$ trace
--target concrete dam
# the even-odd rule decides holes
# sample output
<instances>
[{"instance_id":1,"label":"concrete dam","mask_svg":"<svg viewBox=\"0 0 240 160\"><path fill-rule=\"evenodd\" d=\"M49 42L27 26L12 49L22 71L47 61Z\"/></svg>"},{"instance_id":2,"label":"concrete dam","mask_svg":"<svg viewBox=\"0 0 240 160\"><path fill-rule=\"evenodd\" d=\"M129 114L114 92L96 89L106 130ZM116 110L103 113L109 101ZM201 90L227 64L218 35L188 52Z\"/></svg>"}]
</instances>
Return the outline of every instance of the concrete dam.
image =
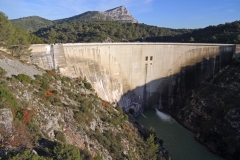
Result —
<instances>
[{"instance_id":1,"label":"concrete dam","mask_svg":"<svg viewBox=\"0 0 240 160\"><path fill-rule=\"evenodd\" d=\"M192 43L187 44L177 43L76 43L70 44L59 44L51 45L43 44L31 46L32 52L31 63L35 64L44 69L58 69L62 75L70 77L86 77L101 98L107 101L117 104L125 109L135 104L140 104L144 108L149 108L156 104L159 108L172 107L180 102L182 98L194 88L210 79L231 61L233 54L235 54L236 45L218 44L196 44Z\"/></svg>"}]
</instances>

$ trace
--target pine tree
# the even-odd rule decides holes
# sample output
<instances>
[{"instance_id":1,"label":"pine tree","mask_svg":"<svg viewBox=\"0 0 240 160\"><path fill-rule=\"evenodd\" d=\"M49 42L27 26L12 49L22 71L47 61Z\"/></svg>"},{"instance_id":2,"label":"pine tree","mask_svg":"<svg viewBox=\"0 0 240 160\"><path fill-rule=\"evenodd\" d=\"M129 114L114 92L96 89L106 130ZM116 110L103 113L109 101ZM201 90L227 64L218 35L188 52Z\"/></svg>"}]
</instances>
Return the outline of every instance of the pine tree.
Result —
<instances>
[{"instance_id":1,"label":"pine tree","mask_svg":"<svg viewBox=\"0 0 240 160\"><path fill-rule=\"evenodd\" d=\"M13 28L11 23L8 19L6 15L2 12L0 12L0 47L5 46L5 43L6 45L13 32L12 28Z\"/></svg>"},{"instance_id":2,"label":"pine tree","mask_svg":"<svg viewBox=\"0 0 240 160\"><path fill-rule=\"evenodd\" d=\"M147 159L155 160L157 159L157 155L156 152L158 151L159 145L154 143L154 135L152 134L150 134L149 139L148 137L146 144L147 142L146 149L146 153L145 151L144 158L142 159L146 160L144 159L149 160Z\"/></svg>"}]
</instances>

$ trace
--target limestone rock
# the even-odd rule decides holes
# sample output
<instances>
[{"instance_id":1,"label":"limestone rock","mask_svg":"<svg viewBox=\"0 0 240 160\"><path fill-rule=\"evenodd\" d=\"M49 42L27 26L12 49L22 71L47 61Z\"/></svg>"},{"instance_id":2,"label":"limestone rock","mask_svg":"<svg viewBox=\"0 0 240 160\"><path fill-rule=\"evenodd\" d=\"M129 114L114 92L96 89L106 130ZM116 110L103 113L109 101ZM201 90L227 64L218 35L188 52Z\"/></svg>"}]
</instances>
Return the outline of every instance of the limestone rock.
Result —
<instances>
[{"instance_id":1,"label":"limestone rock","mask_svg":"<svg viewBox=\"0 0 240 160\"><path fill-rule=\"evenodd\" d=\"M126 8L125 6L122 6L118 7L108 10L104 12L103 13L107 16L111 17L113 20L123 22L138 23L138 22L130 13Z\"/></svg>"}]
</instances>

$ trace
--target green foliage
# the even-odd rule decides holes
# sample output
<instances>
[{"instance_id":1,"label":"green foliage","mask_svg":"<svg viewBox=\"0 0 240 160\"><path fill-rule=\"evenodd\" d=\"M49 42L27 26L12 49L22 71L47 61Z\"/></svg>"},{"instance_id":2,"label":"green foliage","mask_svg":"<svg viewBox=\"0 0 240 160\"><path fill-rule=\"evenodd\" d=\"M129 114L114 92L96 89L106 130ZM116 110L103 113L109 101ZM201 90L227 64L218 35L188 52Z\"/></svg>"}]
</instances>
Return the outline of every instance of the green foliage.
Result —
<instances>
[{"instance_id":1,"label":"green foliage","mask_svg":"<svg viewBox=\"0 0 240 160\"><path fill-rule=\"evenodd\" d=\"M8 49L8 50L12 55L18 57L16 58L21 58L24 56L29 56L31 52L29 49L30 45L30 43L42 43L42 40L35 36L27 33L23 30L18 27L16 27L12 26L11 20L10 22L7 17L4 13L0 12L0 29L1 27L0 34L0 47L2 46Z\"/></svg>"},{"instance_id":2,"label":"green foliage","mask_svg":"<svg viewBox=\"0 0 240 160\"><path fill-rule=\"evenodd\" d=\"M6 75L7 72L3 69L0 67L0 78Z\"/></svg>"},{"instance_id":3,"label":"green foliage","mask_svg":"<svg viewBox=\"0 0 240 160\"><path fill-rule=\"evenodd\" d=\"M23 56L29 56L31 52L30 53L29 46L30 48L30 43L28 38L28 34L26 32L19 28L15 27L14 29L13 27L13 33L8 41L7 46L7 47L9 51L12 55L18 57L16 58L21 58Z\"/></svg>"},{"instance_id":4,"label":"green foliage","mask_svg":"<svg viewBox=\"0 0 240 160\"><path fill-rule=\"evenodd\" d=\"M71 23L75 24L78 23L83 23L97 21L109 21L113 20L109 17L107 17L97 11L89 11L87 12L86 12L82 14L67 18L63 19L56 20L52 21L56 24Z\"/></svg>"},{"instance_id":5,"label":"green foliage","mask_svg":"<svg viewBox=\"0 0 240 160\"><path fill-rule=\"evenodd\" d=\"M87 80L85 76L82 82L84 83L84 87L89 90L93 87L92 86Z\"/></svg>"},{"instance_id":6,"label":"green foliage","mask_svg":"<svg viewBox=\"0 0 240 160\"><path fill-rule=\"evenodd\" d=\"M98 155L94 157L93 160L103 160L103 156L100 154L96 154Z\"/></svg>"},{"instance_id":7,"label":"green foliage","mask_svg":"<svg viewBox=\"0 0 240 160\"><path fill-rule=\"evenodd\" d=\"M126 122L129 118L128 115L124 113L124 119Z\"/></svg>"},{"instance_id":8,"label":"green foliage","mask_svg":"<svg viewBox=\"0 0 240 160\"><path fill-rule=\"evenodd\" d=\"M17 102L15 98L10 91L7 85L2 82L0 82L0 108L3 108L8 107L18 109L19 107Z\"/></svg>"},{"instance_id":9,"label":"green foliage","mask_svg":"<svg viewBox=\"0 0 240 160\"><path fill-rule=\"evenodd\" d=\"M0 12L0 29L1 27L0 34L0 47L3 46L5 46L8 41L10 38L13 32L12 28L12 24L11 23L8 19L6 15L2 12Z\"/></svg>"},{"instance_id":10,"label":"green foliage","mask_svg":"<svg viewBox=\"0 0 240 160\"><path fill-rule=\"evenodd\" d=\"M192 37L190 37L189 42L194 42L194 38Z\"/></svg>"},{"instance_id":11,"label":"green foliage","mask_svg":"<svg viewBox=\"0 0 240 160\"><path fill-rule=\"evenodd\" d=\"M33 34L29 34L28 39L31 44L43 44L44 43L40 38Z\"/></svg>"},{"instance_id":12,"label":"green foliage","mask_svg":"<svg viewBox=\"0 0 240 160\"><path fill-rule=\"evenodd\" d=\"M156 151L158 150L159 146L159 144L155 144L154 141L154 135L152 134L150 134L149 139L148 137L146 144L147 142L146 151L143 159L157 159Z\"/></svg>"},{"instance_id":13,"label":"green foliage","mask_svg":"<svg viewBox=\"0 0 240 160\"><path fill-rule=\"evenodd\" d=\"M149 131L151 132L149 133L153 135L156 136L156 133L154 128L152 127L150 127Z\"/></svg>"},{"instance_id":14,"label":"green foliage","mask_svg":"<svg viewBox=\"0 0 240 160\"><path fill-rule=\"evenodd\" d=\"M16 76L16 80L17 79L21 82L23 82L30 83L32 79L27 75L23 74L20 74Z\"/></svg>"},{"instance_id":15,"label":"green foliage","mask_svg":"<svg viewBox=\"0 0 240 160\"><path fill-rule=\"evenodd\" d=\"M54 155L55 153L55 158L58 160L66 159L69 160L81 160L80 153L79 149L77 147L70 145L58 143L54 148L53 151Z\"/></svg>"},{"instance_id":16,"label":"green foliage","mask_svg":"<svg viewBox=\"0 0 240 160\"><path fill-rule=\"evenodd\" d=\"M19 110L18 110L15 116L15 120L16 119L19 121L21 121L23 117L23 110L21 109Z\"/></svg>"},{"instance_id":17,"label":"green foliage","mask_svg":"<svg viewBox=\"0 0 240 160\"><path fill-rule=\"evenodd\" d=\"M58 141L65 143L66 141L66 139L64 133L60 131L54 131L55 137Z\"/></svg>"},{"instance_id":18,"label":"green foliage","mask_svg":"<svg viewBox=\"0 0 240 160\"><path fill-rule=\"evenodd\" d=\"M4 159L9 160L51 160L51 158L45 158L40 156L36 154L35 154L29 150L25 150L25 151L18 153L15 152L15 153L8 154L6 158Z\"/></svg>"},{"instance_id":19,"label":"green foliage","mask_svg":"<svg viewBox=\"0 0 240 160\"><path fill-rule=\"evenodd\" d=\"M151 42L184 42L207 43L236 43L240 44L240 21L236 21L231 23L220 24L216 26L210 26L200 29L174 29L152 26L144 24L134 23L122 23L114 21L109 17L105 17L97 11L92 11L68 18L52 21L39 17L35 16L12 20L13 24L29 32L34 32L35 35L41 38L42 41L39 40L30 40L31 43L43 43L41 42L50 43L66 43L89 42L102 42L108 39L114 42L142 41ZM8 32L6 32L3 37L8 37L9 29L11 25L6 23L6 27L2 29ZM3 13L2 18L6 20L6 16Z\"/></svg>"},{"instance_id":20,"label":"green foliage","mask_svg":"<svg viewBox=\"0 0 240 160\"><path fill-rule=\"evenodd\" d=\"M184 42L207 43L240 43L240 37L239 32L240 28L240 21L236 21L231 23L221 24L217 26L211 26L201 29L174 29L164 28L142 24L121 23L117 22L98 22L76 23L71 23L57 24L53 26L47 28L43 28L38 31L34 33L42 39L46 43L65 43L70 42L74 43L79 42L101 42L105 41L109 37L113 42L130 41L165 42Z\"/></svg>"},{"instance_id":21,"label":"green foliage","mask_svg":"<svg viewBox=\"0 0 240 160\"><path fill-rule=\"evenodd\" d=\"M102 22L70 23L57 24L46 28L43 28L33 33L42 39L46 43L65 43L88 42L102 42L110 38L113 42L132 41L143 41L147 37L151 37L162 36L160 37L171 35L177 35L190 32L190 30L182 29L176 30L178 29L161 28L159 27L142 24L123 23L117 22L105 21L107 22Z\"/></svg>"},{"instance_id":22,"label":"green foliage","mask_svg":"<svg viewBox=\"0 0 240 160\"><path fill-rule=\"evenodd\" d=\"M232 44L237 43L235 44L240 44L240 21L235 21L231 23L220 24L216 26L210 26L203 28L190 30L190 32L183 33L178 35L173 35L152 37L148 37L147 36L146 41L155 42L185 42L204 43L228 43Z\"/></svg>"},{"instance_id":23,"label":"green foliage","mask_svg":"<svg viewBox=\"0 0 240 160\"><path fill-rule=\"evenodd\" d=\"M119 143L120 138L119 135L115 136L114 136L112 132L107 130L102 133L99 132L99 130L96 130L94 134L93 132L91 136L90 137L90 138L95 139L108 150L113 158L114 159L120 159L122 155L121 156L121 152L123 148L123 147L121 143Z\"/></svg>"},{"instance_id":24,"label":"green foliage","mask_svg":"<svg viewBox=\"0 0 240 160\"><path fill-rule=\"evenodd\" d=\"M42 87L44 90L48 90L50 87L47 81L48 80L43 80L41 81L42 83L41 89Z\"/></svg>"},{"instance_id":25,"label":"green foliage","mask_svg":"<svg viewBox=\"0 0 240 160\"><path fill-rule=\"evenodd\" d=\"M19 27L23 29L27 32L31 32L29 33L36 31L41 28L43 28L49 26L53 24L53 22L49 20L36 16L32 16L28 17L22 18L12 20L12 24L15 26Z\"/></svg>"},{"instance_id":26,"label":"green foliage","mask_svg":"<svg viewBox=\"0 0 240 160\"><path fill-rule=\"evenodd\" d=\"M84 83L85 88L89 90L93 87L92 86L89 82L85 82L87 83Z\"/></svg>"}]
</instances>

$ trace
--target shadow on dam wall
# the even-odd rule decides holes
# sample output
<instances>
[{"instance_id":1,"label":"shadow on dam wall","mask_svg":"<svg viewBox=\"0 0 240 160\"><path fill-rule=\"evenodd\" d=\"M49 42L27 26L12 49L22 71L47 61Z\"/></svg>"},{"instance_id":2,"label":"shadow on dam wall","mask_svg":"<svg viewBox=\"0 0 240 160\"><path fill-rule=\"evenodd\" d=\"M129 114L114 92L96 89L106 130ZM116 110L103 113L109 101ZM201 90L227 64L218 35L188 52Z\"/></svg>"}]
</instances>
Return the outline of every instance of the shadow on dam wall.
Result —
<instances>
[{"instance_id":1,"label":"shadow on dam wall","mask_svg":"<svg viewBox=\"0 0 240 160\"><path fill-rule=\"evenodd\" d=\"M158 43L121 43L101 44L80 44L32 45L33 53L31 57L31 63L36 64L42 68L47 69L58 69L62 75L70 77L85 77L92 85L99 96L103 99L110 102L115 103L124 108L129 108L134 101L134 105L141 104L144 109L152 109L154 104L164 109L173 110L177 107L191 90L211 79L220 69L229 64L236 49L236 45L216 44L192 44Z\"/></svg>"},{"instance_id":2,"label":"shadow on dam wall","mask_svg":"<svg viewBox=\"0 0 240 160\"><path fill-rule=\"evenodd\" d=\"M139 86L132 90L130 90L122 96L118 102L118 106L126 106L126 100L132 100L128 104L135 102L141 104L144 110L148 110L157 107L163 110L167 110L170 114L174 115L174 111L179 109L183 101L191 92L195 88L202 84L210 81L221 69L225 67L230 63L232 59L232 55L228 53L224 53L208 59L204 58L199 62L197 62L192 65L185 66L181 68L179 72L168 76L163 78L153 80L141 86ZM156 84L156 82L160 84L154 92L149 92L148 88L150 88L152 84ZM143 97L136 96L136 90L138 93L140 89L143 93ZM219 47L221 51L221 49L223 48Z\"/></svg>"}]
</instances>

